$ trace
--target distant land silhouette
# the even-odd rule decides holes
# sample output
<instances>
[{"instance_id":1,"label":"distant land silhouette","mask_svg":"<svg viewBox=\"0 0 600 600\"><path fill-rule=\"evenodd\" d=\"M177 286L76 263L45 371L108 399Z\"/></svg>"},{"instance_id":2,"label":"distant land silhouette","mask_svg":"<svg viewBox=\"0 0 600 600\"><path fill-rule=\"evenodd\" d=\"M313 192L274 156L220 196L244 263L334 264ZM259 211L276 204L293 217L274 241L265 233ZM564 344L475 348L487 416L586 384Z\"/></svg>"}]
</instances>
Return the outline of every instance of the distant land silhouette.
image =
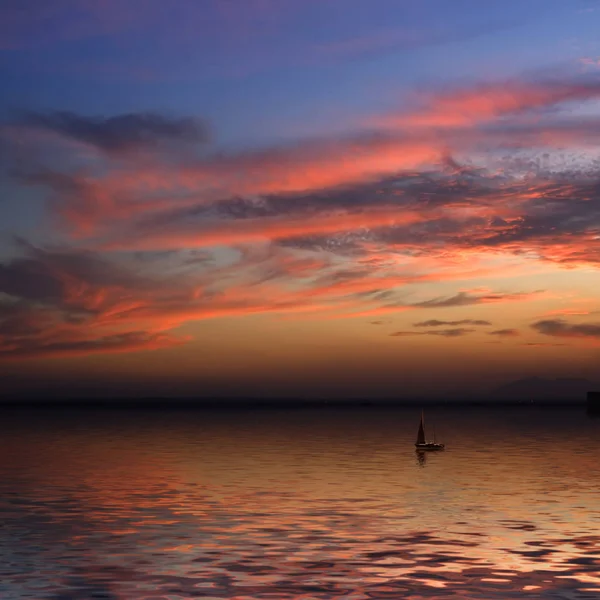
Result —
<instances>
[{"instance_id":1,"label":"distant land silhouette","mask_svg":"<svg viewBox=\"0 0 600 600\"><path fill-rule=\"evenodd\" d=\"M599 385L584 379L573 378L551 379L532 377L508 383L487 394L478 396L450 392L438 397L412 395L385 397L341 398L297 397L214 394L207 390L192 394L165 393L162 389L152 394L135 393L125 385L120 389L76 385L65 388L50 386L12 392L9 387L0 386L0 408L49 409L140 409L163 410L279 409L288 410L319 408L332 409L357 409L434 406L479 406L483 407L529 405L560 406L585 405L588 392L599 389Z\"/></svg>"},{"instance_id":2,"label":"distant land silhouette","mask_svg":"<svg viewBox=\"0 0 600 600\"><path fill-rule=\"evenodd\" d=\"M570 401L585 402L587 393L595 388L595 384L586 379L580 378L567 378L547 379L536 377L531 377L518 380L504 385L497 389L492 395L493 400L525 399L537 401Z\"/></svg>"},{"instance_id":3,"label":"distant land silhouette","mask_svg":"<svg viewBox=\"0 0 600 600\"><path fill-rule=\"evenodd\" d=\"M600 391L590 391L587 395L587 409L588 415L595 417L595 418L600 417Z\"/></svg>"},{"instance_id":4,"label":"distant land silhouette","mask_svg":"<svg viewBox=\"0 0 600 600\"><path fill-rule=\"evenodd\" d=\"M439 407L447 408L472 407L486 408L527 406L562 407L585 406L585 401L560 399L526 399L518 398L494 400L486 399L476 399L460 400L427 398L417 399L360 399L344 400L280 398L154 398L109 398L105 399L91 398L48 399L44 400L29 399L0 399L0 409L80 409L84 410L97 409L140 410L282 410L327 409L337 410L376 409Z\"/></svg>"}]
</instances>

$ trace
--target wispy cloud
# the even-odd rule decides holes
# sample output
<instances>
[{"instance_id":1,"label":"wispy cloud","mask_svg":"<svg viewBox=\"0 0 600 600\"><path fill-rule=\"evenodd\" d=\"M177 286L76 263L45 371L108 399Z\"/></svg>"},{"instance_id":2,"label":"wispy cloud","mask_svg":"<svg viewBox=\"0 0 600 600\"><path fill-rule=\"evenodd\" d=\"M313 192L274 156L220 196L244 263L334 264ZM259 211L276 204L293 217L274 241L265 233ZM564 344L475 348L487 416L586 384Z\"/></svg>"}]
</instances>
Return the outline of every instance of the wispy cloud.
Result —
<instances>
[{"instance_id":1,"label":"wispy cloud","mask_svg":"<svg viewBox=\"0 0 600 600\"><path fill-rule=\"evenodd\" d=\"M423 335L436 336L450 338L462 337L475 331L474 329L464 328L449 328L451 329L435 330L423 332L409 331L399 331L389 334L393 337L408 337L418 335Z\"/></svg>"},{"instance_id":2,"label":"wispy cloud","mask_svg":"<svg viewBox=\"0 0 600 600\"><path fill-rule=\"evenodd\" d=\"M520 346L531 347L560 347L565 346L568 344L560 343L554 343L532 342L527 342L529 343L524 343L520 344Z\"/></svg>"},{"instance_id":3,"label":"wispy cloud","mask_svg":"<svg viewBox=\"0 0 600 600\"><path fill-rule=\"evenodd\" d=\"M452 326L468 325L481 326L490 326L493 324L486 320L466 319L451 321L433 320L429 320L416 323L413 324L414 327L429 327Z\"/></svg>"},{"instance_id":4,"label":"wispy cloud","mask_svg":"<svg viewBox=\"0 0 600 600\"><path fill-rule=\"evenodd\" d=\"M496 330L489 332L489 335L500 337L516 337L520 335L519 331L516 329L512 329L508 328L506 329L502 329Z\"/></svg>"},{"instance_id":5,"label":"wispy cloud","mask_svg":"<svg viewBox=\"0 0 600 600\"><path fill-rule=\"evenodd\" d=\"M413 307L424 308L439 308L456 307L497 302L521 300L540 294L541 291L533 292L505 293L475 294L471 294L467 292L460 292L453 296L447 297L441 297L412 304Z\"/></svg>"},{"instance_id":6,"label":"wispy cloud","mask_svg":"<svg viewBox=\"0 0 600 600\"><path fill-rule=\"evenodd\" d=\"M22 126L54 132L60 136L90 145L108 154L118 154L156 148L163 142L202 143L208 140L208 131L206 125L197 119L191 118L171 118L155 113L133 113L107 117L96 117L84 116L69 112L38 113L30 112L21 115L18 122Z\"/></svg>"},{"instance_id":7,"label":"wispy cloud","mask_svg":"<svg viewBox=\"0 0 600 600\"><path fill-rule=\"evenodd\" d=\"M459 89L441 94L420 95L419 101L426 107L384 118L382 123L388 126L407 128L420 127L462 127L485 122L509 115L518 115L530 111L555 106L566 102L596 98L600 95L600 84L596 81L551 81L527 82L520 80L510 80L499 83L482 84L473 88Z\"/></svg>"},{"instance_id":8,"label":"wispy cloud","mask_svg":"<svg viewBox=\"0 0 600 600\"><path fill-rule=\"evenodd\" d=\"M172 347L184 343L183 339L160 333L133 332L116 334L87 339L39 342L34 342L27 340L15 346L6 348L0 347L0 358L11 360L41 358L59 358L67 356L82 356L107 353L111 354L158 350Z\"/></svg>"},{"instance_id":9,"label":"wispy cloud","mask_svg":"<svg viewBox=\"0 0 600 600\"><path fill-rule=\"evenodd\" d=\"M207 220L202 223L181 223L168 228L160 227L158 223L138 226L126 236L122 236L101 245L107 249L136 249L143 250L178 249L196 247L205 247L296 238L315 234L324 235L364 228L377 228L387 226L412 223L422 218L417 214L392 208L381 207L370 211L360 211L354 212L342 211L294 217L267 217L260 219L217 219Z\"/></svg>"}]
</instances>

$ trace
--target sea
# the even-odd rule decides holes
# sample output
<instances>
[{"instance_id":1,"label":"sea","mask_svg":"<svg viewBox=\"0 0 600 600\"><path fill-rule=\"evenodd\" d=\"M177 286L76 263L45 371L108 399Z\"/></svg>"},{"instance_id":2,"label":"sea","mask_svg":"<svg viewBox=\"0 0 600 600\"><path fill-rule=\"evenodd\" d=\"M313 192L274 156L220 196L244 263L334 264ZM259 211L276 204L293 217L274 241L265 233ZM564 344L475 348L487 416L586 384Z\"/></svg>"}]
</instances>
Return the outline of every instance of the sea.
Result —
<instances>
[{"instance_id":1,"label":"sea","mask_svg":"<svg viewBox=\"0 0 600 600\"><path fill-rule=\"evenodd\" d=\"M432 599L600 599L600 419L589 418L583 408L520 407L436 407L425 411L426 432L446 444L446 451L418 454L414 446L420 414L419 408L359 409L153 411L133 410L8 410L0 412L0 599L5 600L203 600Z\"/></svg>"}]
</instances>

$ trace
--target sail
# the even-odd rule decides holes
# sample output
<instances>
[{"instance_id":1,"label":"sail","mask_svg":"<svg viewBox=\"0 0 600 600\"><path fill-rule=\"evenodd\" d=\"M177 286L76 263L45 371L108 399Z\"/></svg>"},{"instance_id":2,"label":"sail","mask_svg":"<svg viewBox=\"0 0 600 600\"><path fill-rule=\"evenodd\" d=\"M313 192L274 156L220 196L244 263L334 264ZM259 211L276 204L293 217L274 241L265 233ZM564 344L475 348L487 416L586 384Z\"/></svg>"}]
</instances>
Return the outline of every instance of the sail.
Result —
<instances>
[{"instance_id":1,"label":"sail","mask_svg":"<svg viewBox=\"0 0 600 600\"><path fill-rule=\"evenodd\" d=\"M424 444L425 442L424 421L423 417L423 413L422 412L418 432L416 443L419 444Z\"/></svg>"}]
</instances>

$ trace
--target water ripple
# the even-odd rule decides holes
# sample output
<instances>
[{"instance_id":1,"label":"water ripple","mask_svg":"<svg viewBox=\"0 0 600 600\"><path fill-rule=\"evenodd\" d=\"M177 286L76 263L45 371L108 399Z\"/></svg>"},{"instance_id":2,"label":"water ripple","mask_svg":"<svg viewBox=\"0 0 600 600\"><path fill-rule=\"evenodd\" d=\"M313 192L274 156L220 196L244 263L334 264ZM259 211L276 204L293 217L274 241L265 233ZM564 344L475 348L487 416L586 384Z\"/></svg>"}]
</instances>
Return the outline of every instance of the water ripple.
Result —
<instances>
[{"instance_id":1,"label":"water ripple","mask_svg":"<svg viewBox=\"0 0 600 600\"><path fill-rule=\"evenodd\" d=\"M600 451L598 423L585 421L577 414L546 415L510 414L439 414L438 419L448 437L448 452L418 460L411 448L415 418L413 412L382 413L294 415L228 416L105 417L99 420L82 414L48 419L43 426L16 414L4 420L2 435L9 451L0 460L0 597L10 599L60 600L309 599L359 600L392 598L567 599L599 598L600 589ZM574 440L585 439L589 453L573 453ZM484 440L495 452L476 452L477 440ZM554 439L542 449L537 439Z\"/></svg>"}]
</instances>

